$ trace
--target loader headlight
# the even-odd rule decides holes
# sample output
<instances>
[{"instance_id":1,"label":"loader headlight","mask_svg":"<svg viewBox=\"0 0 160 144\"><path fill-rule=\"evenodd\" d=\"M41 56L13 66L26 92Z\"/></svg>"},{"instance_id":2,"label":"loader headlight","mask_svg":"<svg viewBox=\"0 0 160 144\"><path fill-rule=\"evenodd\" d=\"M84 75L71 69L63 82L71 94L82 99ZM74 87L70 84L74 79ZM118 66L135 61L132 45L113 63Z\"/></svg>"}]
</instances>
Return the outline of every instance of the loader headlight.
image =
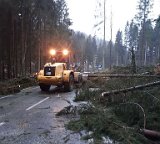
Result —
<instances>
[{"instance_id":1,"label":"loader headlight","mask_svg":"<svg viewBox=\"0 0 160 144\"><path fill-rule=\"evenodd\" d=\"M63 55L65 55L65 56L69 54L69 51L65 49L64 51L63 49Z\"/></svg>"},{"instance_id":2,"label":"loader headlight","mask_svg":"<svg viewBox=\"0 0 160 144\"><path fill-rule=\"evenodd\" d=\"M51 48L50 53L52 56L56 55L56 50L52 49Z\"/></svg>"}]
</instances>

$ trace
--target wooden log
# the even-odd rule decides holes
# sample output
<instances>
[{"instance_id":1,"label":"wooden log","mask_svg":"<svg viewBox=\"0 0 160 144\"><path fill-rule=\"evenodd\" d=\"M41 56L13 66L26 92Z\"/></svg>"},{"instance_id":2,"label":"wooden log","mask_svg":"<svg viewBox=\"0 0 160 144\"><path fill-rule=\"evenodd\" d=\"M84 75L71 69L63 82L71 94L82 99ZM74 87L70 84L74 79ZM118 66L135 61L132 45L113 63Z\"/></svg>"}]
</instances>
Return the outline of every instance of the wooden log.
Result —
<instances>
[{"instance_id":1,"label":"wooden log","mask_svg":"<svg viewBox=\"0 0 160 144\"><path fill-rule=\"evenodd\" d=\"M159 141L160 139L160 132L154 130L144 129L136 129L132 127L125 126L121 126L121 125L114 122L113 123L119 127L123 128L124 129L129 129L139 133L143 135L147 138L153 141Z\"/></svg>"},{"instance_id":2,"label":"wooden log","mask_svg":"<svg viewBox=\"0 0 160 144\"><path fill-rule=\"evenodd\" d=\"M149 84L140 85L132 87L122 89L109 91L105 92L102 93L102 97L105 97L109 95L122 93L126 93L131 91L143 89L148 87L157 86L155 85L160 85L160 81L155 81L157 82L147 83Z\"/></svg>"},{"instance_id":3,"label":"wooden log","mask_svg":"<svg viewBox=\"0 0 160 144\"><path fill-rule=\"evenodd\" d=\"M122 78L133 77L137 78L148 77L153 77L160 78L160 75L149 75L135 74L88 74L88 78L93 78L100 77L104 78L108 77L113 78L118 78L118 77Z\"/></svg>"},{"instance_id":4,"label":"wooden log","mask_svg":"<svg viewBox=\"0 0 160 144\"><path fill-rule=\"evenodd\" d=\"M155 141L159 141L160 139L160 132L152 130L145 129L141 129L140 132L142 134L147 138Z\"/></svg>"}]
</instances>

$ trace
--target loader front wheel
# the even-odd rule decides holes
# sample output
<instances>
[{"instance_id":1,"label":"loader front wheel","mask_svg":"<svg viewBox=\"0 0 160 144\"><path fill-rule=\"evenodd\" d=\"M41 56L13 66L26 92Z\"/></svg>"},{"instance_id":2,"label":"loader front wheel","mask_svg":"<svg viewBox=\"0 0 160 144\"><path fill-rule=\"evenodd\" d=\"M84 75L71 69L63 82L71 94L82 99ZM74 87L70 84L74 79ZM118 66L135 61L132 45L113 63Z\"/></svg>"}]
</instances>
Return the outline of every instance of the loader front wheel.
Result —
<instances>
[{"instance_id":1,"label":"loader front wheel","mask_svg":"<svg viewBox=\"0 0 160 144\"><path fill-rule=\"evenodd\" d=\"M40 83L39 85L41 90L47 92L45 91L49 91L50 87L50 85L45 85L47 84Z\"/></svg>"},{"instance_id":2,"label":"loader front wheel","mask_svg":"<svg viewBox=\"0 0 160 144\"><path fill-rule=\"evenodd\" d=\"M64 90L68 92L71 92L73 90L74 86L74 78L73 74L70 74L69 78L69 82L65 82L64 86Z\"/></svg>"}]
</instances>

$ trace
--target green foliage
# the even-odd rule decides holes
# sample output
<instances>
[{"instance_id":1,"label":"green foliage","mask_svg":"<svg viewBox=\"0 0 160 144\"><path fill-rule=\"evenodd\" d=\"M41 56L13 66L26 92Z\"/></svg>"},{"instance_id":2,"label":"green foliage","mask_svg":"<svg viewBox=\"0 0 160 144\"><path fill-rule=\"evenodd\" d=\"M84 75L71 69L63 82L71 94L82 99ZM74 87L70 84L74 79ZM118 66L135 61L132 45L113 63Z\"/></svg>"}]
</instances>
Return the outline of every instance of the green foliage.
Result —
<instances>
[{"instance_id":1,"label":"green foliage","mask_svg":"<svg viewBox=\"0 0 160 144\"><path fill-rule=\"evenodd\" d=\"M75 101L87 101L91 99L95 100L97 97L98 94L99 96L99 90L95 91L93 89L93 92L90 88L91 86L92 89L96 88L94 83L94 86L93 83L94 82L88 81L87 82L85 85L83 85L82 89L79 90L77 95L76 96Z\"/></svg>"},{"instance_id":2,"label":"green foliage","mask_svg":"<svg viewBox=\"0 0 160 144\"><path fill-rule=\"evenodd\" d=\"M76 102L77 101L85 101L89 100L89 96L90 94L88 89L84 89L86 90L80 91L80 92L76 97L74 101Z\"/></svg>"},{"instance_id":3,"label":"green foliage","mask_svg":"<svg viewBox=\"0 0 160 144\"><path fill-rule=\"evenodd\" d=\"M67 128L73 131L77 131L78 132L84 130L84 123L83 119L79 120L74 120L69 122L66 126Z\"/></svg>"},{"instance_id":4,"label":"green foliage","mask_svg":"<svg viewBox=\"0 0 160 144\"><path fill-rule=\"evenodd\" d=\"M89 101L93 104L92 108L88 111L80 114L80 119L75 121L71 121L69 124L69 129L81 131L82 130L91 131L94 133L85 138L94 138L96 144L96 141L101 141L102 136L108 136L112 139L121 143L126 144L130 143L139 144L149 144L152 142L139 133L139 129L143 128L144 124L144 114L146 121L146 128L152 130L160 131L160 114L159 116L160 110L160 95L159 86L152 87L150 88L146 88L142 90L138 90L124 94L123 93L109 96L104 100L102 101L100 98L102 91L110 91L110 90L126 88L144 84L158 80L159 79L147 78L113 78L106 81L100 79L96 79L92 80L92 86L94 82L100 89L100 90L94 92L89 90L89 86L86 88L87 83L82 89L82 92L76 97L76 101L80 100ZM102 81L103 81L104 89L102 89ZM128 71L127 67L122 70ZM90 81L88 85L91 85Z\"/></svg>"}]
</instances>

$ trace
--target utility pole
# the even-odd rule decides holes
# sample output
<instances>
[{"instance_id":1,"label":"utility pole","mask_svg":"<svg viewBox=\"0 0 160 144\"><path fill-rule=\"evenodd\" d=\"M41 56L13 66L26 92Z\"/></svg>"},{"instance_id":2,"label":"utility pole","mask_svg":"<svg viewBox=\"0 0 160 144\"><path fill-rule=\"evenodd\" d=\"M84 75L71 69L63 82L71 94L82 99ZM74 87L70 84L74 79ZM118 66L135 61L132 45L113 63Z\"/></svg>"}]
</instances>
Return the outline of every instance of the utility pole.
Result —
<instances>
[{"instance_id":1,"label":"utility pole","mask_svg":"<svg viewBox=\"0 0 160 144\"><path fill-rule=\"evenodd\" d=\"M112 16L113 16L112 13L112 5L111 7L111 21L110 26L111 34L110 47L110 69L111 71L112 61L112 27L113 29Z\"/></svg>"},{"instance_id":2,"label":"utility pole","mask_svg":"<svg viewBox=\"0 0 160 144\"><path fill-rule=\"evenodd\" d=\"M103 67L103 71L105 68L105 32L106 26L105 28L106 20L106 0L104 0L104 35L103 48L103 65L102 63Z\"/></svg>"},{"instance_id":3,"label":"utility pole","mask_svg":"<svg viewBox=\"0 0 160 144\"><path fill-rule=\"evenodd\" d=\"M38 34L38 72L41 68L41 21L40 12L41 14L40 7L40 3L38 6L38 31L39 29Z\"/></svg>"}]
</instances>

